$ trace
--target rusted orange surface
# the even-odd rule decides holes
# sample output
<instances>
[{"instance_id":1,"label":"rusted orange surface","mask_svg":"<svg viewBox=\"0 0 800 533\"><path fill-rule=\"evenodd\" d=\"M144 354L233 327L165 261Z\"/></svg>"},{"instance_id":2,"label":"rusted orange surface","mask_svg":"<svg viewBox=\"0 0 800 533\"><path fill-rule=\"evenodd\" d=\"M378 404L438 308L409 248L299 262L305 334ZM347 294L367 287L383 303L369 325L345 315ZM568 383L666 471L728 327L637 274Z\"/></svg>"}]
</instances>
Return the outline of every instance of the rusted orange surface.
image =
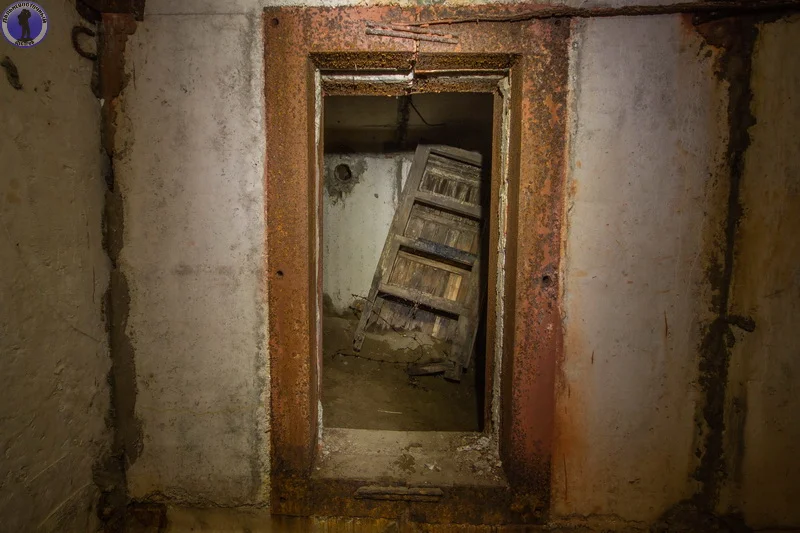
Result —
<instances>
[{"instance_id":1,"label":"rusted orange surface","mask_svg":"<svg viewBox=\"0 0 800 533\"><path fill-rule=\"evenodd\" d=\"M473 16L479 13L511 14L532 10L531 6L420 7L274 8L264 12L266 95L266 224L271 372L272 493L274 513L303 515L315 513L382 517L411 516L414 521L487 523L542 522L548 507L554 407L554 377L562 349L560 313L560 231L565 173L564 151L566 114L568 23L557 20L464 24L447 29L458 38L458 45L366 35L366 21L397 22ZM505 338L501 417L501 453L511 489L488 494L469 487L452 488L439 504L355 501L349 484L311 480L317 429L317 334L314 302L320 297L316 230L318 207L313 171L316 153L313 143L313 55L325 53L328 68L349 69L372 64L406 62L436 65L440 54L450 68L474 68L471 54L508 54L512 92L512 108ZM353 52L373 52L368 57Z\"/></svg>"}]
</instances>

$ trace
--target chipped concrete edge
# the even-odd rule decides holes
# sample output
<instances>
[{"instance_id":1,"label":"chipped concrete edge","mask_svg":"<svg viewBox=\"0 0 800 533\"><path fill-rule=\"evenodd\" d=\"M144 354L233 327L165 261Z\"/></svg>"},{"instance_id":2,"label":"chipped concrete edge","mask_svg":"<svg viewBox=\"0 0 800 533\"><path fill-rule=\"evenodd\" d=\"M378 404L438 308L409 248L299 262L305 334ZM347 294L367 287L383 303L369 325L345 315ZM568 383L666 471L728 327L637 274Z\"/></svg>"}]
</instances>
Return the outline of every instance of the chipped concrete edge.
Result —
<instances>
[{"instance_id":1,"label":"chipped concrete edge","mask_svg":"<svg viewBox=\"0 0 800 533\"><path fill-rule=\"evenodd\" d=\"M127 40L136 30L136 22L131 14L104 14L100 23L98 51L99 92L101 99L101 145L106 164L106 194L103 218L103 245L111 266L109 283L104 300L104 313L110 350L111 366L108 377L111 400L106 422L113 435L112 446L107 455L99 459L94 468L94 478L100 492L98 513L106 531L118 531L124 523L128 499L126 475L127 468L136 461L142 449L142 426L135 413L137 387L133 344L126 331L130 302L129 284L119 265L120 254L124 245L124 200L114 175L115 159L118 155L116 134L122 102L120 98L128 79L125 70L124 57Z\"/></svg>"}]
</instances>

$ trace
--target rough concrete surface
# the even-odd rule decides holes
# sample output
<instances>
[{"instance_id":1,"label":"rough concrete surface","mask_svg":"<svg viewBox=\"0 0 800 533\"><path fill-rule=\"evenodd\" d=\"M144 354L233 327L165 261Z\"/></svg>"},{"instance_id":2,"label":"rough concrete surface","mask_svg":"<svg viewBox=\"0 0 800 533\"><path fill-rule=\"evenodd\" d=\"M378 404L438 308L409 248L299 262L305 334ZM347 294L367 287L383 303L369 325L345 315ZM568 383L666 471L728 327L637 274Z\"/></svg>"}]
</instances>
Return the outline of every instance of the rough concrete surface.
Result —
<instances>
[{"instance_id":1,"label":"rough concrete surface","mask_svg":"<svg viewBox=\"0 0 800 533\"><path fill-rule=\"evenodd\" d=\"M680 16L575 21L572 58L569 191L564 244L565 357L559 382L556 450L552 465L551 519L560 524L603 522L623 531L647 526L667 508L695 493L696 447L703 442L696 425L698 350L701 327L710 320L707 262L724 221L727 192L721 170L726 141L726 87L714 75L715 56ZM263 279L263 113L263 65L260 8L285 1L150 0L147 15L127 44L126 64L129 79L118 108L116 178L124 200L125 222L120 268L130 289L127 330L136 364L136 415L143 425L143 449L127 471L131 498L200 506L264 506L269 493L269 377ZM22 51L4 43L3 52L17 66L21 90L0 76L0 294L0 406L0 531L91 531L97 529L93 468L109 449L109 357L102 308L109 271L101 234L104 190L98 104L90 91L91 64L71 50L68 31L79 21L70 2L45 2L52 26L40 46ZM752 72L754 125L741 182L742 217L737 234L730 313L755 320L754 332L736 330L726 390L724 480L718 512L742 511L750 527L800 528L798 443L800 439L796 319L800 300L798 117L800 21L796 19L760 24ZM227 529L240 521L251 530L422 531L426 528L387 521L273 521L265 509L235 512L169 508L170 531ZM336 291L339 308L371 278L384 236L375 232L361 270L349 271ZM380 191L362 187L363 203L343 197L335 209L361 211L344 225L378 227L368 195L378 193L386 228L393 209ZM306 5L344 5L343 0L307 0ZM325 266L336 262L326 239ZM366 168L395 164L387 158Z\"/></svg>"},{"instance_id":2,"label":"rough concrete surface","mask_svg":"<svg viewBox=\"0 0 800 533\"><path fill-rule=\"evenodd\" d=\"M698 488L692 479L700 436L696 429L698 350L702 325L711 319L706 265L718 228L724 227L727 182L721 176L727 130L725 85L714 76L715 55L680 16L605 19L576 22L572 59L571 138L564 281L566 352L559 384L556 452L552 461L552 518L600 516L620 530L645 525ZM130 79L122 100L117 176L125 198L126 220L122 267L132 291L128 332L134 346L138 378L137 415L143 423L144 448L128 474L132 497L226 506L264 503L268 489L268 369L266 365L263 278L263 100L259 2L148 1L148 14L128 43L127 64ZM743 483L739 496L753 524L795 525L796 461L789 453L798 433L793 421L796 354L787 317L796 316L796 254L789 237L771 236L778 224L794 224L787 197L783 215L768 211L796 180L794 137L773 128L796 131L794 36L784 22L762 31L754 67L757 125L753 149L758 158L748 159L748 172L771 179L763 189L751 189L744 179L743 201L755 215L743 224L741 250L753 249L752 259L737 266L734 303L738 313L754 315L758 330L738 342L731 366L752 365L754 374L730 374L747 391ZM359 279L368 281L374 269L365 258ZM343 287L336 290L340 307L354 289ZM781 242L779 259L772 260L771 242ZM335 208L357 205L350 196Z\"/></svg>"},{"instance_id":3,"label":"rough concrete surface","mask_svg":"<svg viewBox=\"0 0 800 533\"><path fill-rule=\"evenodd\" d=\"M42 2L51 22L45 40L31 49L18 49L3 40L0 58L7 56L17 67L21 89L17 91L7 82L5 72L0 72L0 290L0 462L0 531L93 531L98 524L94 508L98 495L93 480L93 466L110 447L110 434L104 420L109 408L108 374L110 363L102 306L108 279L108 262L102 247L101 222L105 190L100 153L100 106L91 89L92 63L78 56L69 45L71 27L80 22L71 2Z\"/></svg>"},{"instance_id":4,"label":"rough concrete surface","mask_svg":"<svg viewBox=\"0 0 800 533\"><path fill-rule=\"evenodd\" d=\"M715 175L725 147L725 98L713 76L713 58L701 56L702 40L684 27L680 16L582 20L574 25L571 91L571 146L564 285L566 331L565 356L557 403L557 445L553 461L553 503L556 515L615 515L631 521L651 522L669 506L690 495L696 394L697 350L701 323L708 318L704 294L704 235L706 226L721 224L713 213L722 200Z\"/></svg>"},{"instance_id":5,"label":"rough concrete surface","mask_svg":"<svg viewBox=\"0 0 800 533\"><path fill-rule=\"evenodd\" d=\"M735 329L737 339L732 352L727 394L726 449L729 476L721 511L740 508L752 527L800 527L800 461L798 457L800 430L800 338L797 331L797 318L800 314L800 211L800 144L796 141L800 127L800 57L796 52L800 43L800 19L795 19L760 25L753 62L751 85L753 97L750 107L757 123L750 129L751 145L746 153L741 188L742 218L737 236L731 303L733 314L752 318L756 324L753 333Z\"/></svg>"},{"instance_id":6,"label":"rough concrete surface","mask_svg":"<svg viewBox=\"0 0 800 533\"><path fill-rule=\"evenodd\" d=\"M124 201L126 223L120 265L131 289L128 328L135 356L137 389L136 413L143 426L143 451L128 473L130 496L135 499L165 499L222 505L256 504L265 501L269 476L267 407L268 401L265 306L263 287L263 87L261 34L258 16L147 17L127 43L126 67L130 79L121 98L116 175Z\"/></svg>"}]
</instances>

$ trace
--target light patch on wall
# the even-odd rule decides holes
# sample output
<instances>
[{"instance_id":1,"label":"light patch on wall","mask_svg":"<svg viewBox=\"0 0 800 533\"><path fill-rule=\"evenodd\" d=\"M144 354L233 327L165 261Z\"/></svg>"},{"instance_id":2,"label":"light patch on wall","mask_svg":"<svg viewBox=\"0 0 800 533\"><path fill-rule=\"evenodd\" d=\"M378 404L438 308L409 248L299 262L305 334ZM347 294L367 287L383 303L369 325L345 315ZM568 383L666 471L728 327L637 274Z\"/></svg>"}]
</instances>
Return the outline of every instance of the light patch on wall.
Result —
<instances>
[{"instance_id":1,"label":"light patch on wall","mask_svg":"<svg viewBox=\"0 0 800 533\"><path fill-rule=\"evenodd\" d=\"M387 155L359 153L350 155L326 155L324 159L325 187L326 192L323 201L324 230L323 235L323 291L327 302L328 310L338 314L347 312L350 306L360 304L360 298L366 297L395 211L402 186L410 165L411 153L399 153ZM345 180L335 176L340 165L347 165L353 176ZM337 188L332 194L327 183L335 181L344 182L335 184ZM344 169L339 169L338 174L344 173Z\"/></svg>"}]
</instances>

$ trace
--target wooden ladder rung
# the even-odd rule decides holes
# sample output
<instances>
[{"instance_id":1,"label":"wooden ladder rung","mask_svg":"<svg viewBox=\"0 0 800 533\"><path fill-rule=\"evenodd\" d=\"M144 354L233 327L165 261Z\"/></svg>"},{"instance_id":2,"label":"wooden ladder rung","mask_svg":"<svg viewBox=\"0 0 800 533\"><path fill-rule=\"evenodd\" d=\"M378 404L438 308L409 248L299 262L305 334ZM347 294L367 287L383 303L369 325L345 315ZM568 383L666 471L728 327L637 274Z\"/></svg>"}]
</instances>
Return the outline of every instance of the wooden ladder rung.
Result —
<instances>
[{"instance_id":1,"label":"wooden ladder rung","mask_svg":"<svg viewBox=\"0 0 800 533\"><path fill-rule=\"evenodd\" d=\"M395 235L393 237L400 246L419 252L442 258L465 266L471 268L475 263L477 256L468 252L452 247L425 239L416 239L405 236Z\"/></svg>"},{"instance_id":2,"label":"wooden ladder rung","mask_svg":"<svg viewBox=\"0 0 800 533\"><path fill-rule=\"evenodd\" d=\"M442 185L441 181L451 178L470 187L467 196L472 197L475 189L480 197L482 156L452 147L419 145L392 221L353 340L354 351L360 351L364 342L366 329L374 312L380 313L382 297L402 300L400 307L420 306L440 315L449 315L457 322L448 321L439 333L452 341L452 349L446 361L447 367L436 367L444 370L445 378L458 381L464 368L469 366L479 322L481 296L480 277L481 272L480 249L473 253L438 242L451 242L451 236L462 242L462 236L468 237L470 247L478 237L486 212L479 206L462 200L465 191L460 185L452 188L448 182L437 189L437 184ZM430 268L447 272L448 297L434 296L421 290L434 282ZM389 283L400 258L427 266L412 273L411 277L397 276L395 283ZM427 236L438 235L441 239L434 240L404 236L413 214L423 225L414 230ZM411 321L426 328L430 317L424 312L419 318L411 317ZM447 158L450 162L432 162L431 154ZM426 187L453 193L449 195L421 189L424 182ZM432 172L428 181L423 180L429 167ZM443 164L443 172L433 167ZM444 278L437 278L437 287ZM457 283L453 276L461 278Z\"/></svg>"},{"instance_id":3,"label":"wooden ladder rung","mask_svg":"<svg viewBox=\"0 0 800 533\"><path fill-rule=\"evenodd\" d=\"M462 149L448 146L446 147L431 145L429 148L430 153L434 154L463 163L472 165L478 167L480 167L482 163L482 156L476 152L472 152Z\"/></svg>"},{"instance_id":4,"label":"wooden ladder rung","mask_svg":"<svg viewBox=\"0 0 800 533\"><path fill-rule=\"evenodd\" d=\"M452 315L463 316L468 314L469 310L457 302L440 297L435 296L419 291L385 283L381 283L378 290L379 293L392 296L436 310L447 313Z\"/></svg>"},{"instance_id":5,"label":"wooden ladder rung","mask_svg":"<svg viewBox=\"0 0 800 533\"><path fill-rule=\"evenodd\" d=\"M457 200L425 191L416 191L414 194L414 200L424 204L443 209L461 215L467 216L476 220L480 220L482 211L480 206L462 203Z\"/></svg>"}]
</instances>

